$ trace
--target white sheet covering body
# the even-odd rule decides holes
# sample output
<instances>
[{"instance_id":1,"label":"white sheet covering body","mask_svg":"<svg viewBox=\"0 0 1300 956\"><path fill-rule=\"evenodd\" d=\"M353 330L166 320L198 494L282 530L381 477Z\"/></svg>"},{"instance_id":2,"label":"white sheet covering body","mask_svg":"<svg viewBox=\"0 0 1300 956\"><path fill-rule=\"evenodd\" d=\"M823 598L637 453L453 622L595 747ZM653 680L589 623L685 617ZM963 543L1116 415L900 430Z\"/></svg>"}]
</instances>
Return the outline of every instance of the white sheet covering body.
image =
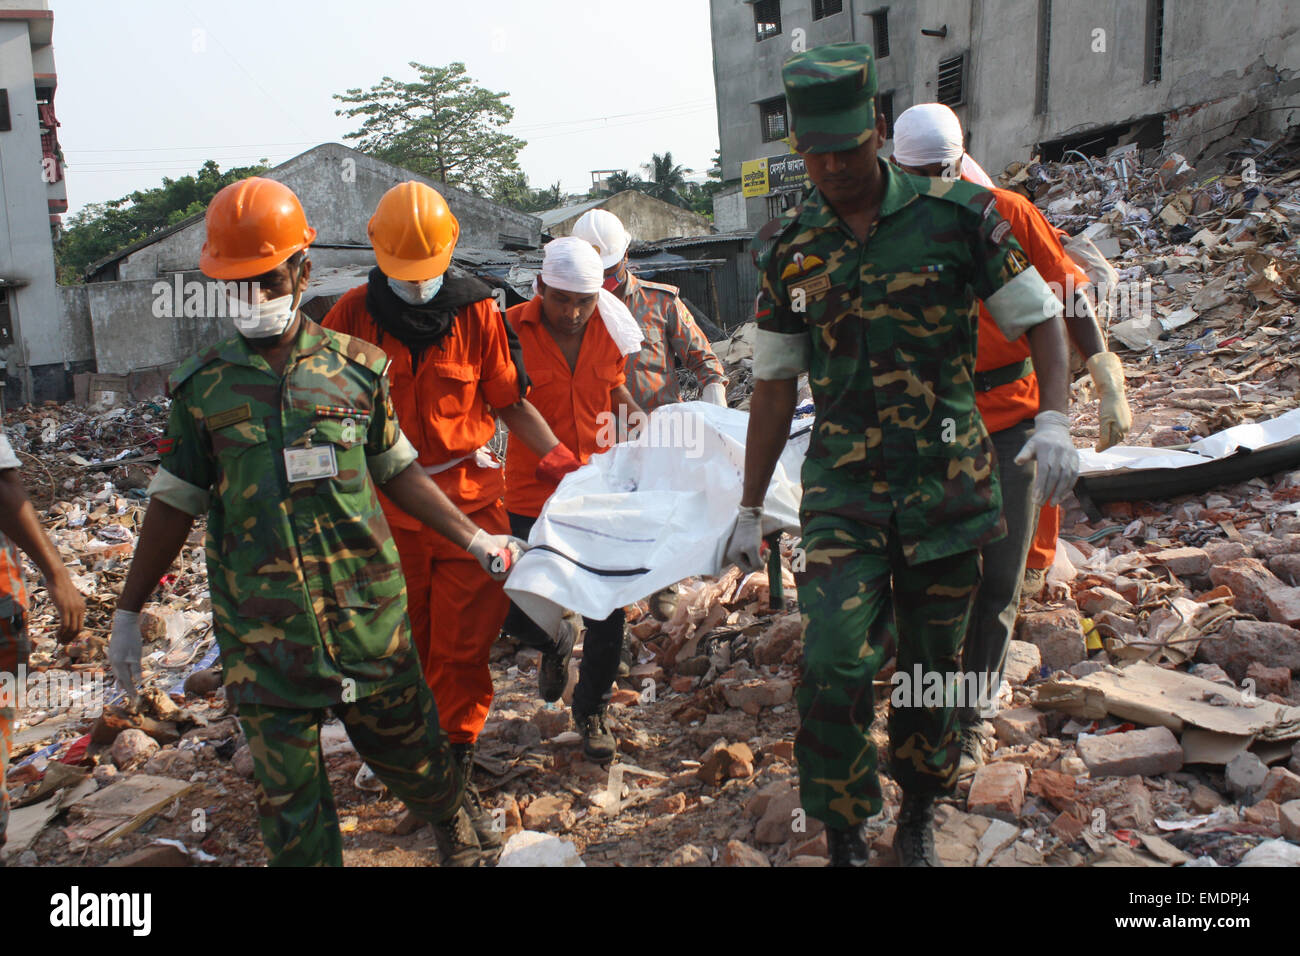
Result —
<instances>
[{"instance_id":1,"label":"white sheet covering body","mask_svg":"<svg viewBox=\"0 0 1300 956\"><path fill-rule=\"evenodd\" d=\"M733 525L742 490L748 413L697 401L660 407L650 416L637 440L617 445L565 477L546 504L528 539L532 549L520 559L504 584L507 594L548 633L554 633L565 607L596 620L689 576L720 574L726 540ZM790 431L803 433L788 442L775 471L764 502L764 533L799 533L800 471L809 440L810 417L796 421ZM602 571L635 571L639 573L614 575L585 570L568 558ZM539 549L539 544L554 548L562 554Z\"/></svg>"}]
</instances>

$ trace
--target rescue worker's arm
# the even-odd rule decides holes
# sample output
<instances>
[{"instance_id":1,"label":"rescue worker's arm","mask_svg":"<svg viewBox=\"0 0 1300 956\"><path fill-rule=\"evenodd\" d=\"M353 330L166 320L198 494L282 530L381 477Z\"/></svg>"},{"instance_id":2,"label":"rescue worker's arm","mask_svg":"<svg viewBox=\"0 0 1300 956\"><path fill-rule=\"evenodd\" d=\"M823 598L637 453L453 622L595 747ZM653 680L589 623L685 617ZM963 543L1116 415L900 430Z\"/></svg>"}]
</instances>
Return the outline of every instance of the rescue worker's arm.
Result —
<instances>
[{"instance_id":1,"label":"rescue worker's arm","mask_svg":"<svg viewBox=\"0 0 1300 956\"><path fill-rule=\"evenodd\" d=\"M175 392L165 436L160 444L161 464L148 489L150 501L126 581L113 616L109 660L120 687L134 700L142 673L142 637L139 623L140 609L184 545L196 517L209 509L211 488L216 474L201 408L189 402L190 382L184 383Z\"/></svg>"},{"instance_id":2,"label":"rescue worker's arm","mask_svg":"<svg viewBox=\"0 0 1300 956\"><path fill-rule=\"evenodd\" d=\"M442 491L415 462L379 486L381 491L404 511L450 540L458 546L467 550L478 528Z\"/></svg>"},{"instance_id":3,"label":"rescue worker's arm","mask_svg":"<svg viewBox=\"0 0 1300 956\"><path fill-rule=\"evenodd\" d=\"M762 569L762 508L768 484L787 441L791 419L796 406L799 375L809 369L812 346L805 315L792 309L784 288L771 266L775 246L768 242L754 257L761 279L755 306L756 330L753 361L754 390L751 396L746 442L743 489L737 515L724 552L724 560L748 572Z\"/></svg>"},{"instance_id":4,"label":"rescue worker's arm","mask_svg":"<svg viewBox=\"0 0 1300 956\"><path fill-rule=\"evenodd\" d=\"M1009 224L996 214L991 194L984 208L971 247L975 268L971 279L976 294L983 298L990 315L1009 341L1027 333L1040 389L1040 410L1035 419L1035 431L1015 459L1019 465L1031 460L1036 462L1034 489L1037 499L1055 505L1073 487L1078 470L1078 456L1069 435L1067 361L1061 302L1027 258L1020 244L1011 236Z\"/></svg>"},{"instance_id":5,"label":"rescue worker's arm","mask_svg":"<svg viewBox=\"0 0 1300 956\"><path fill-rule=\"evenodd\" d=\"M611 396L614 413L620 429L619 441L634 440L639 429L635 422L645 421L645 413L636 402L624 383L620 383L611 390Z\"/></svg>"},{"instance_id":6,"label":"rescue worker's arm","mask_svg":"<svg viewBox=\"0 0 1300 956\"><path fill-rule=\"evenodd\" d=\"M1122 441L1132 426L1132 416L1126 399L1122 366L1117 356L1106 351L1104 339L1088 292L1091 288L1087 275L1070 257L1062 244L1061 235L1032 204L1020 204L1026 218L1014 232L1029 257L1051 287L1059 289L1065 306L1065 322L1069 338L1085 359L1099 397L1099 432L1096 449L1101 451Z\"/></svg>"},{"instance_id":7,"label":"rescue worker's arm","mask_svg":"<svg viewBox=\"0 0 1300 956\"><path fill-rule=\"evenodd\" d=\"M31 558L44 576L50 598L58 613L60 622L58 639L65 642L76 637L83 623L85 606L83 597L73 585L69 574L42 528L20 480L18 468L0 469L0 533L8 538ZM0 441L4 443L4 450L12 453L1 432Z\"/></svg>"},{"instance_id":8,"label":"rescue worker's arm","mask_svg":"<svg viewBox=\"0 0 1300 956\"><path fill-rule=\"evenodd\" d=\"M750 401L749 421L747 426L744 484L741 500L742 507L761 507L774 470L788 440L789 428L796 406L797 394L797 378L756 381Z\"/></svg>"},{"instance_id":9,"label":"rescue worker's arm","mask_svg":"<svg viewBox=\"0 0 1300 956\"><path fill-rule=\"evenodd\" d=\"M1099 433L1095 448L1099 452L1122 442L1132 427L1132 414L1126 398L1124 373L1119 357L1106 350L1101 331L1090 299L1083 290L1076 290L1074 308L1067 310L1066 323L1072 340L1086 360L1086 366L1093 380L1099 398Z\"/></svg>"},{"instance_id":10,"label":"rescue worker's arm","mask_svg":"<svg viewBox=\"0 0 1300 956\"><path fill-rule=\"evenodd\" d=\"M1070 340L1086 360L1106 351L1104 340L1090 299L1082 289L1075 288L1073 304L1067 303L1064 320Z\"/></svg>"},{"instance_id":11,"label":"rescue worker's arm","mask_svg":"<svg viewBox=\"0 0 1300 956\"><path fill-rule=\"evenodd\" d=\"M671 350L681 362L698 380L702 394L701 399L726 407L725 389L728 382L724 368L687 307L679 299L675 299L666 314L666 328Z\"/></svg>"},{"instance_id":12,"label":"rescue worker's arm","mask_svg":"<svg viewBox=\"0 0 1300 956\"><path fill-rule=\"evenodd\" d=\"M118 602L118 609L130 612L139 612L162 576L166 573L184 546L196 517L167 503L159 497L154 497L149 504L125 584Z\"/></svg>"},{"instance_id":13,"label":"rescue worker's arm","mask_svg":"<svg viewBox=\"0 0 1300 956\"><path fill-rule=\"evenodd\" d=\"M498 415L512 434L516 437L538 457L543 458L560 443L550 426L531 403L524 398L516 403L496 410Z\"/></svg>"}]
</instances>

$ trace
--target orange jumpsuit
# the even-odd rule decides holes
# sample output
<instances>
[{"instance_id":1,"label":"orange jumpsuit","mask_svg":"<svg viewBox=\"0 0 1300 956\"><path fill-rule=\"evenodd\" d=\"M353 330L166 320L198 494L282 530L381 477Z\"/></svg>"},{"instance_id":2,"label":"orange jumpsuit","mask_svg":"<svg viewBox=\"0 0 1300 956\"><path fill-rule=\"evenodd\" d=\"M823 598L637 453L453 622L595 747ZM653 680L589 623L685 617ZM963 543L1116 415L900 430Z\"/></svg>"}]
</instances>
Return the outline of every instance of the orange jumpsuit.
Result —
<instances>
[{"instance_id":1,"label":"orange jumpsuit","mask_svg":"<svg viewBox=\"0 0 1300 956\"><path fill-rule=\"evenodd\" d=\"M541 296L537 296L508 310L507 318L519 337L533 388L529 398L558 438L584 464L601 450L601 415L613 412L612 390L626 383L625 362L597 310L588 321L574 370L542 323ZM540 458L511 434L506 457L506 504L509 512L528 517L537 517L558 484L543 480L534 474Z\"/></svg>"},{"instance_id":2,"label":"orange jumpsuit","mask_svg":"<svg viewBox=\"0 0 1300 956\"><path fill-rule=\"evenodd\" d=\"M1011 191L996 189L997 211L1011 226L1013 234L1019 239L1029 260L1052 289L1082 288L1089 284L1088 276L1065 253L1058 233L1027 198ZM1031 371L1027 376L983 392L976 392L976 404L990 433L1003 430L1035 416L1039 409L1039 388L1036 375ZM1009 342L980 303L976 373L987 372L1031 357L1031 350L1026 335ZM1025 567L1041 569L1051 566L1054 556L1061 512L1060 507L1045 504L1040 511L1035 537L1029 549Z\"/></svg>"},{"instance_id":3,"label":"orange jumpsuit","mask_svg":"<svg viewBox=\"0 0 1300 956\"><path fill-rule=\"evenodd\" d=\"M382 333L366 308L366 284L347 291L324 318L323 325L381 346L389 356L391 392L401 429L419 453L419 461L446 495L474 522L490 534L510 533L503 502L504 482L500 463L483 448L495 433L493 409L512 405L522 398L518 373L510 356L504 320L490 298L460 308L451 329L438 345L425 349L414 367L410 350L393 336ZM444 729L452 743L474 743L486 719L493 695L488 656L510 606L501 584L494 581L467 552L413 518L380 494L380 499L398 549L407 586L412 635Z\"/></svg>"}]
</instances>

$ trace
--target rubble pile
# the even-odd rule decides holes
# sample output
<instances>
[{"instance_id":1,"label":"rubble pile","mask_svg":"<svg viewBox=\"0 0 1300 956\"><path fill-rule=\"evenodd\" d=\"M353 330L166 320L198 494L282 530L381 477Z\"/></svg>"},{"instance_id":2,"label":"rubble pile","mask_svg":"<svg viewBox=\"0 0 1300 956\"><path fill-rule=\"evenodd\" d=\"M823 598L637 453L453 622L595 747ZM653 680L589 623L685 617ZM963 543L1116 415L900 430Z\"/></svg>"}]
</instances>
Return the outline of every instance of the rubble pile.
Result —
<instances>
[{"instance_id":1,"label":"rubble pile","mask_svg":"<svg viewBox=\"0 0 1300 956\"><path fill-rule=\"evenodd\" d=\"M1152 156L1131 144L1114 149L1104 160L1069 154L1071 162L1012 164L1003 175L1004 186L1029 195L1059 229L1089 238L1119 274L1098 310L1108 327L1110 345L1123 359L1136 424L1125 444L1159 446L1184 444L1239 423L1270 418L1297 406L1300 376L1295 353L1300 337L1296 316L1300 293L1300 261L1295 254L1295 238L1300 235L1300 130L1273 141L1246 140L1198 170L1176 151ZM1089 404L1091 385L1086 375L1074 387L1074 435L1083 445L1096 437L1096 404Z\"/></svg>"}]
</instances>

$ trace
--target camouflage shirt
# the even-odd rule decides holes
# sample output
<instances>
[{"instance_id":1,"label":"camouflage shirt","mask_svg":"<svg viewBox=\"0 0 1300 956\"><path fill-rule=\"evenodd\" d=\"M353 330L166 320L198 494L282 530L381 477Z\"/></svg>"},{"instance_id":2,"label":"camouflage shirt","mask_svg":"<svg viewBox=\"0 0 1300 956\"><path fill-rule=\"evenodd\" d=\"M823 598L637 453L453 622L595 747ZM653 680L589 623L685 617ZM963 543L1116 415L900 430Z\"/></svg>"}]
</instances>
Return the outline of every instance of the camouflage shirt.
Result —
<instances>
[{"instance_id":1,"label":"camouflage shirt","mask_svg":"<svg viewBox=\"0 0 1300 956\"><path fill-rule=\"evenodd\" d=\"M710 384L727 384L727 379L722 365L688 309L681 301L676 287L642 280L629 272L626 287L622 292L623 300L642 328L644 336L641 350L628 357L626 366L627 386L637 404L647 413L663 405L680 401L681 397L675 370L678 361L697 378L701 388Z\"/></svg>"},{"instance_id":2,"label":"camouflage shirt","mask_svg":"<svg viewBox=\"0 0 1300 956\"><path fill-rule=\"evenodd\" d=\"M1032 267L995 209L993 193L969 183L909 175L882 161L885 184L881 208L866 241L859 241L815 188L804 202L761 229L753 248L760 273L754 370L756 379L784 379L807 369L816 409L813 437L802 474L804 513L833 513L884 530L895 520L908 563L931 561L978 547L1000 535L1000 494L994 472L992 447L974 401L977 300L983 298L992 316L1010 340L1059 311L1061 306Z\"/></svg>"},{"instance_id":3,"label":"camouflage shirt","mask_svg":"<svg viewBox=\"0 0 1300 956\"><path fill-rule=\"evenodd\" d=\"M172 409L162 449L162 465L150 489L151 496L192 515L208 513L206 553L211 599L228 696L234 701L286 707L319 707L363 697L408 679L419 679L419 667L409 639L405 584L395 546L378 501L374 482L385 483L417 459L416 453L398 429L385 373L388 357L378 347L305 321L281 376L238 335L186 361L171 377ZM316 449L326 465L332 455L337 475L289 482L285 449Z\"/></svg>"}]
</instances>

